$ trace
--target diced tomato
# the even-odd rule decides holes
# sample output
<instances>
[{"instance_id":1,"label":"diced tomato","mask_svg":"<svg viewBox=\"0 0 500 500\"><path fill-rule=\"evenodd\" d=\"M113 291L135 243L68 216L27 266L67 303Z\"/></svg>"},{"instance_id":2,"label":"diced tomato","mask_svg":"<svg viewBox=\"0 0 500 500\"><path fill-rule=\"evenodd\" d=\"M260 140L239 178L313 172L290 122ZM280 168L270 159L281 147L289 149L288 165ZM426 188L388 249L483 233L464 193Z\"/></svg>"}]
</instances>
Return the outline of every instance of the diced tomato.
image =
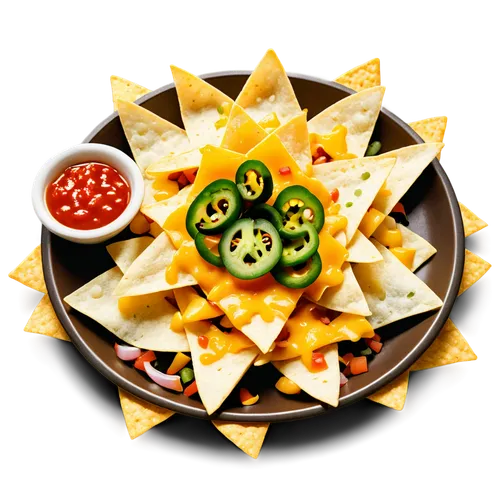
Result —
<instances>
[{"instance_id":1,"label":"diced tomato","mask_svg":"<svg viewBox=\"0 0 500 500\"><path fill-rule=\"evenodd\" d=\"M193 395L198 392L197 384L195 379L190 385L185 388L184 393L185 396L189 397Z\"/></svg>"},{"instance_id":2,"label":"diced tomato","mask_svg":"<svg viewBox=\"0 0 500 500\"><path fill-rule=\"evenodd\" d=\"M155 360L156 360L156 356L154 352L152 351L146 351L145 353L138 357L134 363L135 368L140 370L145 371L144 363L147 362L151 362Z\"/></svg>"},{"instance_id":3,"label":"diced tomato","mask_svg":"<svg viewBox=\"0 0 500 500\"><path fill-rule=\"evenodd\" d=\"M351 362L350 361L354 358L354 355L351 353L347 353L342 356L347 365Z\"/></svg>"},{"instance_id":4,"label":"diced tomato","mask_svg":"<svg viewBox=\"0 0 500 500\"><path fill-rule=\"evenodd\" d=\"M201 335L203 336L198 336L198 345L204 349L206 349L208 346L209 341L208 337Z\"/></svg>"},{"instance_id":5,"label":"diced tomato","mask_svg":"<svg viewBox=\"0 0 500 500\"><path fill-rule=\"evenodd\" d=\"M367 356L360 356L359 357L355 357L350 361L349 365L350 371L352 375L356 375L367 372L368 370Z\"/></svg>"},{"instance_id":6,"label":"diced tomato","mask_svg":"<svg viewBox=\"0 0 500 500\"><path fill-rule=\"evenodd\" d=\"M343 376L349 377L351 375L351 371L349 366L350 365L346 366L344 370L341 372L345 375Z\"/></svg>"},{"instance_id":7,"label":"diced tomato","mask_svg":"<svg viewBox=\"0 0 500 500\"><path fill-rule=\"evenodd\" d=\"M368 340L374 340L378 342L382 341L381 340L381 339L380 335L379 335L375 333L372 338Z\"/></svg>"},{"instance_id":8,"label":"diced tomato","mask_svg":"<svg viewBox=\"0 0 500 500\"><path fill-rule=\"evenodd\" d=\"M331 320L326 316L322 317L321 316L320 320L322 323L326 325L330 324Z\"/></svg>"},{"instance_id":9,"label":"diced tomato","mask_svg":"<svg viewBox=\"0 0 500 500\"><path fill-rule=\"evenodd\" d=\"M189 184L189 182L185 174L183 172L177 180L178 184L179 184L179 188L183 188Z\"/></svg>"},{"instance_id":10,"label":"diced tomato","mask_svg":"<svg viewBox=\"0 0 500 500\"><path fill-rule=\"evenodd\" d=\"M184 174L189 182L189 183L193 184L195 181L196 176L197 172L197 168L195 169L191 169L184 171Z\"/></svg>"},{"instance_id":11,"label":"diced tomato","mask_svg":"<svg viewBox=\"0 0 500 500\"><path fill-rule=\"evenodd\" d=\"M291 168L287 166L288 167L282 167L279 169L279 173L282 175L287 175L291 174Z\"/></svg>"},{"instance_id":12,"label":"diced tomato","mask_svg":"<svg viewBox=\"0 0 500 500\"><path fill-rule=\"evenodd\" d=\"M339 197L339 191L336 187L331 193L331 198L334 203L336 203L338 201Z\"/></svg>"},{"instance_id":13,"label":"diced tomato","mask_svg":"<svg viewBox=\"0 0 500 500\"><path fill-rule=\"evenodd\" d=\"M179 179L179 178L182 174L182 172L177 172L170 174L168 178L170 179L168 180L173 180L175 181Z\"/></svg>"},{"instance_id":14,"label":"diced tomato","mask_svg":"<svg viewBox=\"0 0 500 500\"><path fill-rule=\"evenodd\" d=\"M398 202L391 211L392 212L396 212L403 213L405 216L406 214L403 204L400 202Z\"/></svg>"},{"instance_id":15,"label":"diced tomato","mask_svg":"<svg viewBox=\"0 0 500 500\"><path fill-rule=\"evenodd\" d=\"M317 372L325 370L329 367L322 353L312 353L312 368L314 372Z\"/></svg>"},{"instance_id":16,"label":"diced tomato","mask_svg":"<svg viewBox=\"0 0 500 500\"><path fill-rule=\"evenodd\" d=\"M239 394L241 403L246 406L252 405L256 403L259 399L259 395L254 396L245 388L241 388Z\"/></svg>"},{"instance_id":17,"label":"diced tomato","mask_svg":"<svg viewBox=\"0 0 500 500\"><path fill-rule=\"evenodd\" d=\"M369 342L367 342L368 347L373 351L377 353L379 353L381 350L383 346L384 345L380 342L373 340L369 339Z\"/></svg>"}]
</instances>

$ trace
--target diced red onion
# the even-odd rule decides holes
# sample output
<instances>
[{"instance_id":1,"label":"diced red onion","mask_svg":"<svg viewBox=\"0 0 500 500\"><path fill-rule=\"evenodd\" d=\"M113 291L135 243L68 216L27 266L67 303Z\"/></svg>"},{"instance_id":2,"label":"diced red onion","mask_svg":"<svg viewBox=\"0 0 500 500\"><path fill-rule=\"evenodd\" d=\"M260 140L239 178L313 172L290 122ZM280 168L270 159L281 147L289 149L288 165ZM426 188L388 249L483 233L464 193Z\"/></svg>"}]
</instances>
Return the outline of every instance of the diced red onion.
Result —
<instances>
[{"instance_id":1,"label":"diced red onion","mask_svg":"<svg viewBox=\"0 0 500 500\"><path fill-rule=\"evenodd\" d=\"M151 362L144 362L144 366L147 374L152 380L162 387L176 391L181 392L183 391L180 376L176 375L169 375L161 372L152 367Z\"/></svg>"},{"instance_id":2,"label":"diced red onion","mask_svg":"<svg viewBox=\"0 0 500 500\"><path fill-rule=\"evenodd\" d=\"M341 372L340 373L340 387L342 387L348 382L348 378Z\"/></svg>"},{"instance_id":3,"label":"diced red onion","mask_svg":"<svg viewBox=\"0 0 500 500\"><path fill-rule=\"evenodd\" d=\"M131 361L137 359L141 354L141 349L132 346L120 345L115 342L114 348L117 355L121 360L127 361Z\"/></svg>"}]
</instances>

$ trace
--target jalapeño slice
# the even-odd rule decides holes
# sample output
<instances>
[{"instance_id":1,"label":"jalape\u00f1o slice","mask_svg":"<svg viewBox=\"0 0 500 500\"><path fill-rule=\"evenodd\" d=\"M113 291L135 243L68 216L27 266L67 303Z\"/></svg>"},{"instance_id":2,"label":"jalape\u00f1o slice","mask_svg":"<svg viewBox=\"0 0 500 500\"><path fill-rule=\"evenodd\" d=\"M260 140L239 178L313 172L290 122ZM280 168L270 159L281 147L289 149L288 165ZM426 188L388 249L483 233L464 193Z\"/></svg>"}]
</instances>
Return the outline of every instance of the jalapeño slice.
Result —
<instances>
[{"instance_id":1,"label":"jalape\u00f1o slice","mask_svg":"<svg viewBox=\"0 0 500 500\"><path fill-rule=\"evenodd\" d=\"M264 219L269 221L279 232L283 227L282 218L278 212L271 206L267 204L263 203L262 204L256 205L252 207L245 213L245 217L253 219Z\"/></svg>"},{"instance_id":2,"label":"jalape\u00f1o slice","mask_svg":"<svg viewBox=\"0 0 500 500\"><path fill-rule=\"evenodd\" d=\"M307 189L298 185L286 187L278 196L273 206L283 218L283 227L280 231L281 236L288 239L294 239L306 235L308 231L304 224L310 222L319 234L324 224L324 210L322 205L318 198Z\"/></svg>"},{"instance_id":3,"label":"jalape\u00f1o slice","mask_svg":"<svg viewBox=\"0 0 500 500\"><path fill-rule=\"evenodd\" d=\"M289 288L305 288L313 283L317 279L321 272L322 268L322 264L321 259L318 253L315 253L309 260L304 263L297 266L286 267L279 265L274 268L271 273L277 282Z\"/></svg>"},{"instance_id":4,"label":"jalape\u00f1o slice","mask_svg":"<svg viewBox=\"0 0 500 500\"><path fill-rule=\"evenodd\" d=\"M283 250L279 265L283 266L296 266L304 263L317 252L319 245L319 237L317 232L311 223L306 222L302 225L307 231L306 235L300 237L292 240L285 240L283 244Z\"/></svg>"},{"instance_id":5,"label":"jalape\u00f1o slice","mask_svg":"<svg viewBox=\"0 0 500 500\"><path fill-rule=\"evenodd\" d=\"M238 219L241 212L243 203L240 195L236 186L232 181L221 179L211 183L202 191L198 195L189 207L186 218L186 227L193 240L198 232L209 235L220 234Z\"/></svg>"},{"instance_id":6,"label":"jalape\u00f1o slice","mask_svg":"<svg viewBox=\"0 0 500 500\"><path fill-rule=\"evenodd\" d=\"M279 262L282 252L282 243L278 232L269 221L262 219L253 220L248 218L244 218L237 221L229 228L224 233L219 244L219 252L225 267L234 277L244 280L255 279L269 272Z\"/></svg>"},{"instance_id":7,"label":"jalape\u00f1o slice","mask_svg":"<svg viewBox=\"0 0 500 500\"><path fill-rule=\"evenodd\" d=\"M224 267L221 257L212 252L213 251L207 247L205 240L206 235L200 232L194 238L196 248L201 257L209 263L217 267Z\"/></svg>"},{"instance_id":8,"label":"jalape\u00f1o slice","mask_svg":"<svg viewBox=\"0 0 500 500\"><path fill-rule=\"evenodd\" d=\"M239 191L244 200L254 203L264 203L269 199L273 191L273 182L271 174L265 164L257 160L248 160L241 164L236 173L235 179Z\"/></svg>"}]
</instances>

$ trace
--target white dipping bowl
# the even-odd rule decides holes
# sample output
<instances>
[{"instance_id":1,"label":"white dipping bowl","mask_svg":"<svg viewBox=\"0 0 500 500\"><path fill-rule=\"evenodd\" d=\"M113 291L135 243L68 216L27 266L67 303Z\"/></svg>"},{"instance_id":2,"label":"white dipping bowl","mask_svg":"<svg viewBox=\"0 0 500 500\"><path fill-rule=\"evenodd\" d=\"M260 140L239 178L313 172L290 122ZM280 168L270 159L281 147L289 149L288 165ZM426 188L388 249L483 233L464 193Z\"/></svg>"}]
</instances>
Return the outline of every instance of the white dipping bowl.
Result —
<instances>
[{"instance_id":1,"label":"white dipping bowl","mask_svg":"<svg viewBox=\"0 0 500 500\"><path fill-rule=\"evenodd\" d=\"M125 228L139 211L144 197L144 181L141 173L137 165L131 158L121 151L108 145L90 143L86 143L71 148L62 152L50 159L42 166L35 179L32 190L32 201L35 212L43 225L50 231L58 236L77 243L88 244L100 243L113 237ZM116 169L128 182L131 192L129 203L123 213L113 221L100 228L88 230L73 229L62 224L53 217L46 204L46 188L60 176L67 167L89 162L93 162L106 164Z\"/></svg>"}]
</instances>

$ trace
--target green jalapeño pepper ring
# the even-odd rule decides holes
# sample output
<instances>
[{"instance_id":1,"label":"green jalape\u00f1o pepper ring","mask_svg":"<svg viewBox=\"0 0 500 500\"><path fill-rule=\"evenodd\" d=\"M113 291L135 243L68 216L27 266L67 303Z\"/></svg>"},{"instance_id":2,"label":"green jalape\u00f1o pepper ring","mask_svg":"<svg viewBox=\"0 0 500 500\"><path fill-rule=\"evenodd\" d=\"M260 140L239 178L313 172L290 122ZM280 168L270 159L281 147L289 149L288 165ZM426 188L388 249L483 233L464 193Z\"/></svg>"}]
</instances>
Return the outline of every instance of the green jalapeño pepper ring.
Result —
<instances>
[{"instance_id":1,"label":"green jalape\u00f1o pepper ring","mask_svg":"<svg viewBox=\"0 0 500 500\"><path fill-rule=\"evenodd\" d=\"M202 190L191 204L188 210L186 218L186 227L189 234L194 239L198 232L208 235L220 234L226 230L231 224L237 220L242 210L243 202L236 186L232 181L221 179L210 183L206 188Z\"/></svg>"},{"instance_id":2,"label":"green jalape\u00f1o pepper ring","mask_svg":"<svg viewBox=\"0 0 500 500\"><path fill-rule=\"evenodd\" d=\"M296 185L285 188L278 196L273 206L283 218L283 227L280 232L281 236L288 239L294 239L306 235L308 231L304 224L310 222L319 234L324 224L324 210L322 205L317 197L304 187Z\"/></svg>"},{"instance_id":3,"label":"green jalape\u00f1o pepper ring","mask_svg":"<svg viewBox=\"0 0 500 500\"><path fill-rule=\"evenodd\" d=\"M205 242L205 237L207 236L200 232L199 232L194 239L196 248L201 257L206 261L211 264L217 267L224 267L221 257L213 252L208 247Z\"/></svg>"},{"instance_id":4,"label":"green jalape\u00f1o pepper ring","mask_svg":"<svg viewBox=\"0 0 500 500\"><path fill-rule=\"evenodd\" d=\"M322 270L322 264L321 259L318 253L315 253L309 260L304 263L297 266L290 267L286 267L279 265L274 268L271 273L277 282L289 288L305 288L313 283L319 276Z\"/></svg>"},{"instance_id":5,"label":"green jalape\u00f1o pepper ring","mask_svg":"<svg viewBox=\"0 0 500 500\"><path fill-rule=\"evenodd\" d=\"M272 176L265 164L257 160L248 160L241 164L236 173L235 179L239 191L244 200L254 203L264 203L269 199L273 191L273 183Z\"/></svg>"},{"instance_id":6,"label":"green jalape\u00f1o pepper ring","mask_svg":"<svg viewBox=\"0 0 500 500\"><path fill-rule=\"evenodd\" d=\"M237 278L245 280L255 279L269 272L280 260L282 253L282 243L278 232L269 221L262 219L253 220L248 218L238 220L224 232L219 244L219 252L225 267L230 273Z\"/></svg>"},{"instance_id":7,"label":"green jalape\u00f1o pepper ring","mask_svg":"<svg viewBox=\"0 0 500 500\"><path fill-rule=\"evenodd\" d=\"M317 252L319 245L319 237L317 232L311 223L306 222L302 225L307 231L306 235L293 240L285 240L283 244L283 249L282 256L280 260L280 265L288 267L291 266L296 266L304 263Z\"/></svg>"},{"instance_id":8,"label":"green jalape\u00f1o pepper ring","mask_svg":"<svg viewBox=\"0 0 500 500\"><path fill-rule=\"evenodd\" d=\"M282 218L278 212L271 206L267 204L263 203L262 204L256 205L250 208L243 216L253 219L264 219L269 221L279 232L283 226L282 222Z\"/></svg>"}]
</instances>

